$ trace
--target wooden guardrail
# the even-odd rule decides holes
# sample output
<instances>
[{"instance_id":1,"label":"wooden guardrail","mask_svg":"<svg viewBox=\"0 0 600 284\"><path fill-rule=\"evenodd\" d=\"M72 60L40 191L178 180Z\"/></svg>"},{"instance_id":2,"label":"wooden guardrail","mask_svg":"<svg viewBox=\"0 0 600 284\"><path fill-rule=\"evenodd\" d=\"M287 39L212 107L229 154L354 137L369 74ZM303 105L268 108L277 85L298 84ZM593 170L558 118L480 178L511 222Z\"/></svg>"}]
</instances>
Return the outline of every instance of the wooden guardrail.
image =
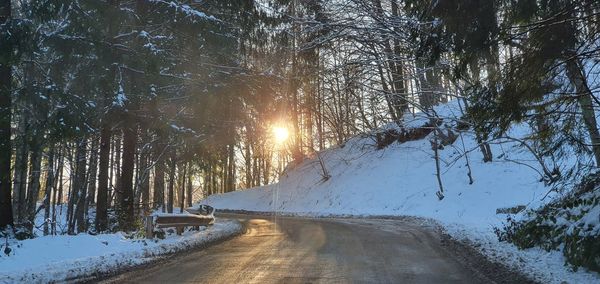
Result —
<instances>
[{"instance_id":1,"label":"wooden guardrail","mask_svg":"<svg viewBox=\"0 0 600 284\"><path fill-rule=\"evenodd\" d=\"M154 216L146 216L146 226L145 231L146 238L153 239L154 232L154 228L164 228L175 227L178 235L182 233L185 227L196 227L212 225L215 219L213 215L214 209L208 206L204 206L198 209L193 208L185 209L189 214L161 214Z\"/></svg>"}]
</instances>

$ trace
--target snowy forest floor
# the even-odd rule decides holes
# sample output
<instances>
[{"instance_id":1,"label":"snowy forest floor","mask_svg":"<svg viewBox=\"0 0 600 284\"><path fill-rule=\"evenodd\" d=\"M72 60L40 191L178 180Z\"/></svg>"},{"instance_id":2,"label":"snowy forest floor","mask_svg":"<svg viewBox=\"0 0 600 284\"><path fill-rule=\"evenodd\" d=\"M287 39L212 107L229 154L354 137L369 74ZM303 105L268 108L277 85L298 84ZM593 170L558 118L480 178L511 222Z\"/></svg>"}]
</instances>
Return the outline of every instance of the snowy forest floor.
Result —
<instances>
[{"instance_id":1,"label":"snowy forest floor","mask_svg":"<svg viewBox=\"0 0 600 284\"><path fill-rule=\"evenodd\" d=\"M206 228L201 227L200 231L187 230L181 236L168 231L164 239L157 239L147 240L140 236L132 236L122 233L90 235L91 234L44 236L21 241L11 240L6 242L11 250L8 256L4 253L0 254L0 283L46 283L50 282L89 279L121 271L141 264L148 263L171 254L206 245L226 239L240 233L243 225L234 220L223 220L217 219L214 225ZM6 247L3 242L2 248Z\"/></svg>"},{"instance_id":2,"label":"snowy forest floor","mask_svg":"<svg viewBox=\"0 0 600 284\"><path fill-rule=\"evenodd\" d=\"M508 214L498 214L497 209L523 206L527 209L536 209L561 195L540 182L539 165L534 157L517 143L508 141L497 141L491 145L494 156L494 162L484 163L475 136L469 132L464 132L453 144L440 151L441 177L444 188L444 198L440 201L436 195L439 188L433 151L429 139L395 143L378 151L372 134L353 138L343 145L326 150L319 153L329 174L329 179L323 179L323 171L317 157L310 158L295 166L289 168L281 177L278 183L251 189L210 196L202 202L218 209L241 210L253 212L276 212L283 215L320 217L335 216L365 217L370 216L415 216L433 219L440 223L453 238L470 244L491 259L502 262L543 283L600 283L600 276L596 273L574 268L565 264L565 258L560 251L548 251L538 248L520 250L512 244L499 241L493 229L500 228L507 219ZM437 108L436 112L448 121L460 116L455 102ZM515 125L510 134L514 137L522 137L530 131L525 125ZM411 126L420 126L429 119L416 116L409 119ZM470 167L474 183L469 183L468 172ZM522 217L518 214L510 216L517 219Z\"/></svg>"}]
</instances>

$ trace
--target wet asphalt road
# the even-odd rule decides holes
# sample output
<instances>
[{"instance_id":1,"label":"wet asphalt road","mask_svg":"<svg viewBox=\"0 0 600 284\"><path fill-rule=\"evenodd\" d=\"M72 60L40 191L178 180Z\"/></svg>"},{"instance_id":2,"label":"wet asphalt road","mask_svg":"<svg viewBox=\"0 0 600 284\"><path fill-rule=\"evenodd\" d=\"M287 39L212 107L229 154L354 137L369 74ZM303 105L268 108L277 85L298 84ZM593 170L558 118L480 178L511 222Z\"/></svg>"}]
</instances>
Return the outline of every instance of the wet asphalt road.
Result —
<instances>
[{"instance_id":1,"label":"wet asphalt road","mask_svg":"<svg viewBox=\"0 0 600 284\"><path fill-rule=\"evenodd\" d=\"M123 274L105 281L105 283L484 283L488 282L456 259L444 246L440 236L433 228L413 220L337 219L311 219L263 216L227 215L223 217L236 218L246 224L246 233L231 240L161 262L155 265Z\"/></svg>"}]
</instances>

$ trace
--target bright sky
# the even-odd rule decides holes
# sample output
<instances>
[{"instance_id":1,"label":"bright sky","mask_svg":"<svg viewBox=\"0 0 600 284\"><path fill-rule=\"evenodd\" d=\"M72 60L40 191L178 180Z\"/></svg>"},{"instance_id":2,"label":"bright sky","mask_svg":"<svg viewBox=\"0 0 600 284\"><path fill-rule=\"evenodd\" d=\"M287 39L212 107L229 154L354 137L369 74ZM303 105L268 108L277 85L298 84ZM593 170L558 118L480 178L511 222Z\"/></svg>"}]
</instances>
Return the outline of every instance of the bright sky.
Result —
<instances>
[{"instance_id":1,"label":"bright sky","mask_svg":"<svg viewBox=\"0 0 600 284\"><path fill-rule=\"evenodd\" d=\"M272 129L273 134L276 142L278 144L282 144L287 141L287 140L289 137L289 133L288 129L284 127L274 126Z\"/></svg>"}]
</instances>

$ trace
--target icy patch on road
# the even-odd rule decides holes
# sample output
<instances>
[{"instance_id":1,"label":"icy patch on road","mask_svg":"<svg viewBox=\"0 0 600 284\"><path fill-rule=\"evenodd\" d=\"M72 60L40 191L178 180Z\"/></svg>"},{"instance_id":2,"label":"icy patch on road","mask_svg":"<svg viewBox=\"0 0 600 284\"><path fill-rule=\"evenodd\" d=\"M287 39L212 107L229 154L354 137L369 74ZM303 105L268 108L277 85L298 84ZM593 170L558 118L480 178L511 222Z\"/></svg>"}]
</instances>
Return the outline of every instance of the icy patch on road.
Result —
<instances>
[{"instance_id":1,"label":"icy patch on road","mask_svg":"<svg viewBox=\"0 0 600 284\"><path fill-rule=\"evenodd\" d=\"M187 231L180 236L172 234L161 240L134 239L128 238L122 233L93 235L81 234L74 236L62 235L41 237L17 242L12 245L10 256L0 255L0 283L44 283L67 280L96 275L100 275L151 261L163 255L181 251L229 237L241 232L242 226L238 221L218 219L214 225L198 231Z\"/></svg>"}]
</instances>

